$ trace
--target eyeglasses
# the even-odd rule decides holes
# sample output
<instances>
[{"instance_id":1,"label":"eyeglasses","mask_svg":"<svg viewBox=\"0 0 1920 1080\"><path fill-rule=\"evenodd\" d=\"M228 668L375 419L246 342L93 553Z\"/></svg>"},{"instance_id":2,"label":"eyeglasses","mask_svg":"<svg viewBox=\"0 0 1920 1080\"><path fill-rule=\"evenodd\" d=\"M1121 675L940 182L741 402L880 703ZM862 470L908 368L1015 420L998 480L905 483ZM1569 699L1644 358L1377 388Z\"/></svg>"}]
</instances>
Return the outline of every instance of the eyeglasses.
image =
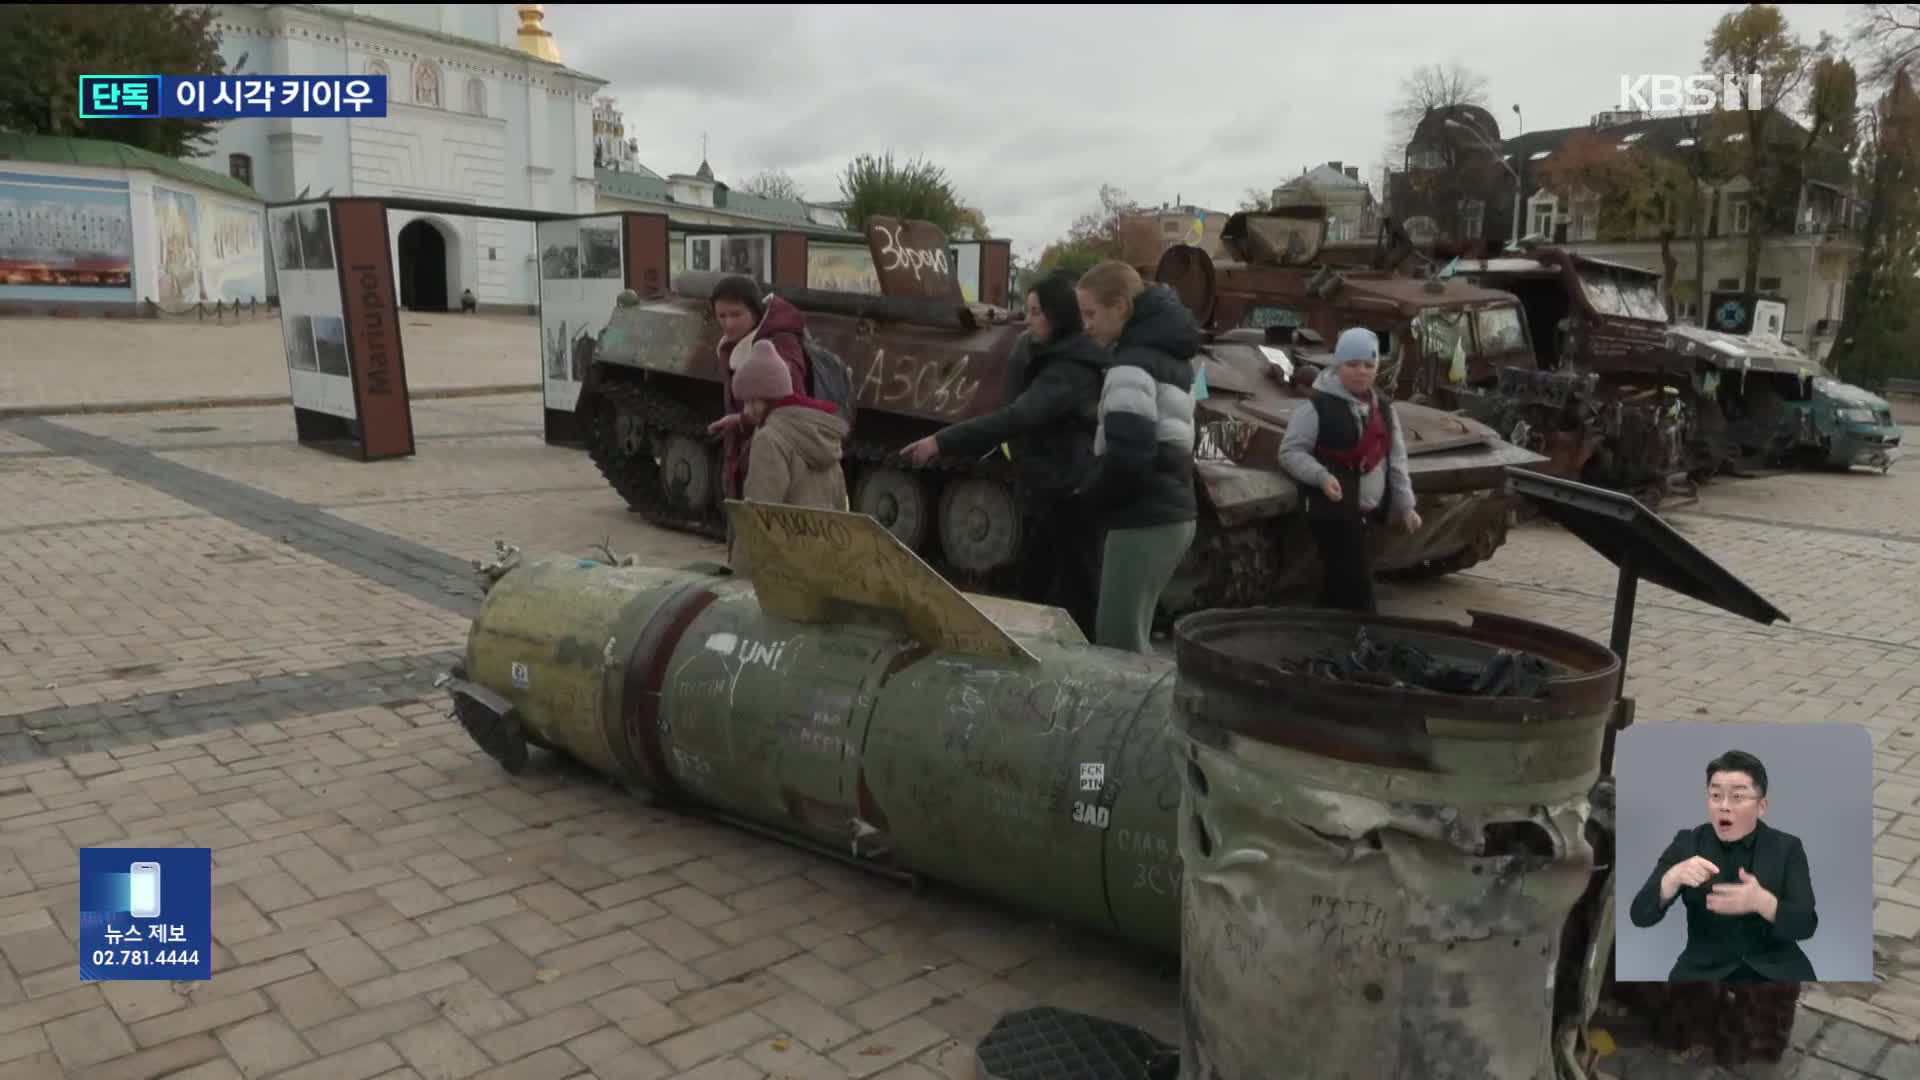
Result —
<instances>
[{"instance_id":1,"label":"eyeglasses","mask_svg":"<svg viewBox=\"0 0 1920 1080\"><path fill-rule=\"evenodd\" d=\"M1741 807L1751 802L1755 801L1756 797L1751 792L1737 792L1729 794L1708 792L1708 800L1711 805L1725 805L1729 807Z\"/></svg>"}]
</instances>

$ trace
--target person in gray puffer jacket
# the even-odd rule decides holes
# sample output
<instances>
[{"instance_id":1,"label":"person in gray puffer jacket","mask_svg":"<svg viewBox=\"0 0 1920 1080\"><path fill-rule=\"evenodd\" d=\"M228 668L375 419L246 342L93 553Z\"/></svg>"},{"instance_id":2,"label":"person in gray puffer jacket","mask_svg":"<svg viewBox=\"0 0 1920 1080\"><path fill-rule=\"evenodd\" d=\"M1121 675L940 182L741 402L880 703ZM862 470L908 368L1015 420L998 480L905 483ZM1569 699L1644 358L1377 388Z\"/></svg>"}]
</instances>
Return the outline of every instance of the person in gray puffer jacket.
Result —
<instances>
[{"instance_id":1,"label":"person in gray puffer jacket","mask_svg":"<svg viewBox=\"0 0 1920 1080\"><path fill-rule=\"evenodd\" d=\"M1096 645L1145 653L1151 649L1151 630L1159 600L1195 540L1198 513L1193 464L1195 433L1194 368L1204 339L1194 316L1165 285L1147 286L1134 269L1121 261L1106 261L1088 270L1075 287L1088 336L1110 347L1099 397L1093 470L1081 489L1104 534Z\"/></svg>"},{"instance_id":2,"label":"person in gray puffer jacket","mask_svg":"<svg viewBox=\"0 0 1920 1080\"><path fill-rule=\"evenodd\" d=\"M1378 338L1365 328L1349 328L1337 340L1333 366L1319 373L1309 397L1292 413L1279 453L1279 465L1300 485L1309 527L1323 564L1319 606L1368 613L1375 613L1370 525L1385 519L1412 533L1422 526L1408 470L1405 439L1387 394L1375 387L1379 358Z\"/></svg>"}]
</instances>

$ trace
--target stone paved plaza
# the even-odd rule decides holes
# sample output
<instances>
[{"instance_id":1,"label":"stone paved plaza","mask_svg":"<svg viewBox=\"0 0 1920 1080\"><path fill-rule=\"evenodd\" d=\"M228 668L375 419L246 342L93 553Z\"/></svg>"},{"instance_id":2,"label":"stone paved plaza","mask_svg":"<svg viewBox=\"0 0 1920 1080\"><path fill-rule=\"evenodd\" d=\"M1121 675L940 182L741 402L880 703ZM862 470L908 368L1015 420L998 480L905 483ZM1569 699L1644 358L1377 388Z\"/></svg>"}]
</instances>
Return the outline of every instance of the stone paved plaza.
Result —
<instances>
[{"instance_id":1,"label":"stone paved plaza","mask_svg":"<svg viewBox=\"0 0 1920 1080\"><path fill-rule=\"evenodd\" d=\"M451 722L431 679L455 659L480 592L469 564L501 537L529 549L585 553L598 542L670 565L718 557L713 544L646 528L628 513L580 452L542 446L538 397L526 394L415 401L416 458L364 465L297 447L287 407L0 419L0 1080L282 1077L687 1080L971 1077L970 1047L1003 1010L1040 1002L1117 1017L1174 1040L1178 1030L1171 973L1106 945L931 886L919 894L732 829L644 809L597 777L542 754L524 777L510 778ZM1786 1064L1728 1075L1920 1077L1920 464L1888 474L1788 475L1717 483L1671 522L1793 617L1766 629L1644 584L1628 685L1643 724L1687 720L1864 723L1876 740L1878 984L1809 990ZM81 983L78 974L78 847L197 844L215 850L214 981ZM1443 582L1384 590L1392 612L1457 617L1469 607L1510 612L1606 639L1613 570L1566 534L1529 524L1489 563ZM1707 1066L1628 1046L1602 1066L1619 1080L1712 1075Z\"/></svg>"}]
</instances>

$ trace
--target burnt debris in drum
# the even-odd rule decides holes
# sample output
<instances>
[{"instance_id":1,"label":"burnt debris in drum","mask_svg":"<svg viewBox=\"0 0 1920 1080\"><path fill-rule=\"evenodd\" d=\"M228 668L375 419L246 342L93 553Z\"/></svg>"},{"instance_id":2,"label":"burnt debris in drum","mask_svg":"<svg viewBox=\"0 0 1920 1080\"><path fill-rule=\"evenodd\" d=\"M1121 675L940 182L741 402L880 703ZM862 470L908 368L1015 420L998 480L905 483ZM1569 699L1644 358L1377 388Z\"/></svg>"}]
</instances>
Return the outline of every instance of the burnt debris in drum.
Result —
<instances>
[{"instance_id":1,"label":"burnt debris in drum","mask_svg":"<svg viewBox=\"0 0 1920 1080\"><path fill-rule=\"evenodd\" d=\"M1308 675L1316 678L1396 690L1421 690L1455 695L1518 698L1545 698L1556 673L1550 663L1540 656L1517 649L1491 648L1484 657L1438 656L1407 641L1390 639L1363 625L1347 642L1324 647L1310 656L1280 656L1269 661L1283 675Z\"/></svg>"}]
</instances>

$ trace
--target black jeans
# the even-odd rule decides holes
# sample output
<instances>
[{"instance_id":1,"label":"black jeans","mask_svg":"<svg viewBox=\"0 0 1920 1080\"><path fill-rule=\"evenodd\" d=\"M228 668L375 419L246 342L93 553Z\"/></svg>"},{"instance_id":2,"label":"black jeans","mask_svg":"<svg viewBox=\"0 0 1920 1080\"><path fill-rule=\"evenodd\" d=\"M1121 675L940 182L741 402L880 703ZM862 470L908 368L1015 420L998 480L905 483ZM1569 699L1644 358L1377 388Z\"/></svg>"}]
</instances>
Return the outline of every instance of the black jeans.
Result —
<instances>
[{"instance_id":1,"label":"black jeans","mask_svg":"<svg viewBox=\"0 0 1920 1080\"><path fill-rule=\"evenodd\" d=\"M1377 613L1374 591L1370 525L1364 518L1344 516L1309 516L1308 525L1316 545L1323 568L1317 606L1369 614Z\"/></svg>"},{"instance_id":2,"label":"black jeans","mask_svg":"<svg viewBox=\"0 0 1920 1080\"><path fill-rule=\"evenodd\" d=\"M1094 640L1098 595L1098 558L1092 514L1074 500L1059 498L1033 510L1027 525L1033 532L1025 545L1017 571L1017 592L1022 600L1064 608L1089 641Z\"/></svg>"}]
</instances>

